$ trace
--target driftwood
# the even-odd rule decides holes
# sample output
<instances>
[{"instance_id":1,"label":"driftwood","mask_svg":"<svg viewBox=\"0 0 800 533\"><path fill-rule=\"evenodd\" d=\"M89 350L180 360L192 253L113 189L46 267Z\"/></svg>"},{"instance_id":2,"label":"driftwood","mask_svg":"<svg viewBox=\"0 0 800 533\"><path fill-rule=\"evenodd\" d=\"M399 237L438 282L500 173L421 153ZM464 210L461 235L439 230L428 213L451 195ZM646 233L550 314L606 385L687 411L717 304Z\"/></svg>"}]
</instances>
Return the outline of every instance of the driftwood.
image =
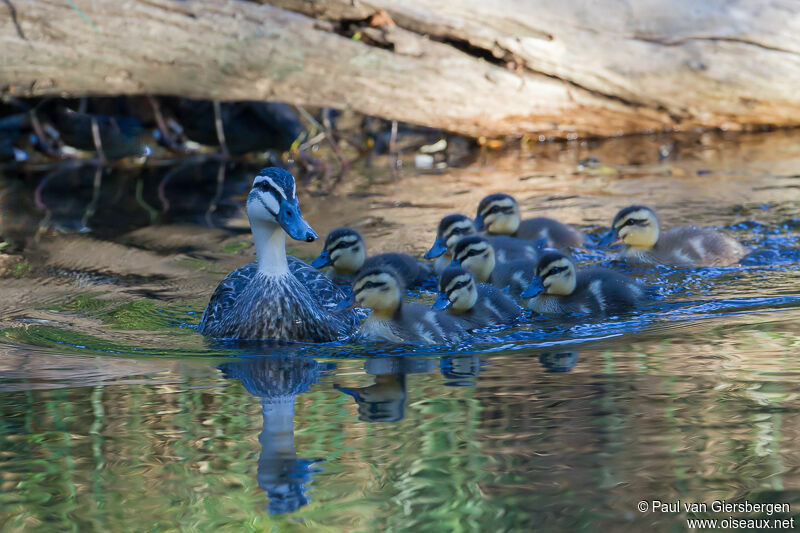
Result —
<instances>
[{"instance_id":1,"label":"driftwood","mask_svg":"<svg viewBox=\"0 0 800 533\"><path fill-rule=\"evenodd\" d=\"M800 17L795 0L569 0L401 0L271 0L266 3L242 0L0 0L0 25L0 92L14 96L63 95L167 94L218 100L276 100L296 104L349 108L367 114L478 136L531 134L564 137L617 134L699 126L735 129L764 124L782 126L800 125Z\"/></svg>"}]
</instances>

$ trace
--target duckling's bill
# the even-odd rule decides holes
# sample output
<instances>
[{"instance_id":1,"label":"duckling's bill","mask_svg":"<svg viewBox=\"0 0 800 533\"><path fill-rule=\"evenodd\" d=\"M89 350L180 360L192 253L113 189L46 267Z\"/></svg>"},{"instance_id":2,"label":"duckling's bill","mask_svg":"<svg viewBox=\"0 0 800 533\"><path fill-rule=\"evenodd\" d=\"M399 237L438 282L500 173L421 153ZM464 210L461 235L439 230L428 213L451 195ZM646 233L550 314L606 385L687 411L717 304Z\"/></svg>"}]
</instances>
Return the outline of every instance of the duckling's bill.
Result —
<instances>
[{"instance_id":1,"label":"duckling's bill","mask_svg":"<svg viewBox=\"0 0 800 533\"><path fill-rule=\"evenodd\" d=\"M452 303L448 297L446 293L439 293L437 299L432 306L432 309L437 310L443 310L449 307Z\"/></svg>"},{"instance_id":2,"label":"duckling's bill","mask_svg":"<svg viewBox=\"0 0 800 533\"><path fill-rule=\"evenodd\" d=\"M355 298L355 295L351 294L348 298L338 303L332 310L332 312L337 313L345 312L352 309L356 307L358 303Z\"/></svg>"},{"instance_id":3,"label":"duckling's bill","mask_svg":"<svg viewBox=\"0 0 800 533\"><path fill-rule=\"evenodd\" d=\"M322 250L318 257L311 262L311 266L315 268L320 269L328 266L333 263L330 256L330 252L327 250Z\"/></svg>"},{"instance_id":4,"label":"duckling's bill","mask_svg":"<svg viewBox=\"0 0 800 533\"><path fill-rule=\"evenodd\" d=\"M541 278L535 277L524 291L519 295L523 298L532 298L542 293L545 289L544 283Z\"/></svg>"},{"instance_id":5,"label":"duckling's bill","mask_svg":"<svg viewBox=\"0 0 800 533\"><path fill-rule=\"evenodd\" d=\"M447 251L447 246L444 240L445 239L437 238L431 248L425 253L424 258L429 259L433 259L439 257Z\"/></svg>"}]
</instances>

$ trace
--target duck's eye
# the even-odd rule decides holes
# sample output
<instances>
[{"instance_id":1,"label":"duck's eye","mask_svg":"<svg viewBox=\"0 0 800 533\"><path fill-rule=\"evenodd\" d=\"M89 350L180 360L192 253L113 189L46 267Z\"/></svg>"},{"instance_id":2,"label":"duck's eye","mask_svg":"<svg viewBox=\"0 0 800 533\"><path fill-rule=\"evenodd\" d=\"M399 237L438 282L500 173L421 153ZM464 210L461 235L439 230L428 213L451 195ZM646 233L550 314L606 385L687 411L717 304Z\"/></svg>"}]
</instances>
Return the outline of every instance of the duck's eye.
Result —
<instances>
[{"instance_id":1,"label":"duck's eye","mask_svg":"<svg viewBox=\"0 0 800 533\"><path fill-rule=\"evenodd\" d=\"M464 258L467 258L475 256L483 253L486 250L471 249L469 250L468 250L466 254L463 255Z\"/></svg>"},{"instance_id":2,"label":"duck's eye","mask_svg":"<svg viewBox=\"0 0 800 533\"><path fill-rule=\"evenodd\" d=\"M367 289L378 288L385 287L385 284L381 282L373 282L369 281L362 285L362 290Z\"/></svg>"},{"instance_id":3,"label":"duck's eye","mask_svg":"<svg viewBox=\"0 0 800 533\"><path fill-rule=\"evenodd\" d=\"M345 241L341 241L331 248L329 248L329 251L333 251L346 248L353 246L353 243L347 242Z\"/></svg>"},{"instance_id":4,"label":"duck's eye","mask_svg":"<svg viewBox=\"0 0 800 533\"><path fill-rule=\"evenodd\" d=\"M502 209L498 206L494 206L489 209L488 214L493 214L497 213Z\"/></svg>"},{"instance_id":5,"label":"duck's eye","mask_svg":"<svg viewBox=\"0 0 800 533\"><path fill-rule=\"evenodd\" d=\"M556 267L552 269L547 273L547 277L561 273L567 270L569 268L564 266L563 266L561 267Z\"/></svg>"}]
</instances>

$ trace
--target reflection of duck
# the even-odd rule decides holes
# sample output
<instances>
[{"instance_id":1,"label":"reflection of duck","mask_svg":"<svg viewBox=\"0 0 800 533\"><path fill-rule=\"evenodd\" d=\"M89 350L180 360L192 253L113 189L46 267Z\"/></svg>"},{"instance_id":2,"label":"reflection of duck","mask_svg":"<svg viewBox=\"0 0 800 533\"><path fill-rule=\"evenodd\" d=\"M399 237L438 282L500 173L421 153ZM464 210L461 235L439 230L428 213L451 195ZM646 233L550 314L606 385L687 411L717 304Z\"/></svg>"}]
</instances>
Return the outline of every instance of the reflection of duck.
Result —
<instances>
[{"instance_id":1,"label":"reflection of duck","mask_svg":"<svg viewBox=\"0 0 800 533\"><path fill-rule=\"evenodd\" d=\"M693 226L674 228L665 232L660 231L658 219L653 210L645 206L634 205L619 211L613 220L611 232L604 241L604 245L616 235L626 247L623 257L632 263L657 264L691 267L716 266L728 266L736 263L747 253L747 249L731 237L713 229Z\"/></svg>"},{"instance_id":2,"label":"reflection of duck","mask_svg":"<svg viewBox=\"0 0 800 533\"><path fill-rule=\"evenodd\" d=\"M444 385L453 386L471 386L476 384L472 378L476 378L480 374L481 368L481 360L478 355L470 354L465 355L447 356L442 358L441 363L440 371L442 375L447 380Z\"/></svg>"},{"instance_id":3,"label":"reflection of duck","mask_svg":"<svg viewBox=\"0 0 800 533\"><path fill-rule=\"evenodd\" d=\"M571 247L582 247L584 239L583 234L577 230L550 218L542 217L521 220L519 207L516 200L508 194L499 193L490 195L482 199L478 207L475 224L479 230L485 229L490 235L507 235L527 240L546 239L548 247L562 248Z\"/></svg>"},{"instance_id":4,"label":"reflection of duck","mask_svg":"<svg viewBox=\"0 0 800 533\"><path fill-rule=\"evenodd\" d=\"M571 371L577 363L578 359L578 353L574 351L568 351L566 352L554 353L548 352L540 354L539 358L540 364L544 367L547 372L556 373L563 373Z\"/></svg>"},{"instance_id":5,"label":"reflection of duck","mask_svg":"<svg viewBox=\"0 0 800 533\"><path fill-rule=\"evenodd\" d=\"M307 391L324 369L313 359L297 357L272 356L244 359L220 365L226 379L239 379L249 393L261 398L263 425L259 440L262 449L258 461L258 484L269 496L268 512L275 514L292 512L309 503L304 488L315 471L311 466L316 462L297 458L293 438L294 423L293 419L296 396Z\"/></svg>"},{"instance_id":6,"label":"reflection of duck","mask_svg":"<svg viewBox=\"0 0 800 533\"><path fill-rule=\"evenodd\" d=\"M430 269L409 255L398 253L385 253L366 257L366 246L362 237L358 232L350 228L339 228L330 232L326 238L322 252L311 264L315 268L323 268L329 265L333 267L335 281L350 282L357 272L377 266L389 266L400 276L406 288L414 288L425 281L430 274Z\"/></svg>"},{"instance_id":7,"label":"reflection of duck","mask_svg":"<svg viewBox=\"0 0 800 533\"><path fill-rule=\"evenodd\" d=\"M441 219L437 228L436 241L424 256L427 260L437 258L433 268L438 276L451 262L455 245L463 237L478 234L472 219L460 214L452 214ZM502 235L498 236L487 236L487 240L492 244L498 262L506 262L519 259L527 259L536 260L544 243L533 243L510 237Z\"/></svg>"},{"instance_id":8,"label":"reflection of duck","mask_svg":"<svg viewBox=\"0 0 800 533\"><path fill-rule=\"evenodd\" d=\"M247 201L247 210L257 254L257 260L234 271L221 282L211 297L198 328L203 335L218 338L251 339L274 339L300 341L323 342L339 339L355 333L359 316L354 312L331 314L332 310L345 296L327 277L300 260L285 254L286 232L294 239L310 242L318 237L303 218L299 208L294 178L288 171L274 167L264 168L256 177Z\"/></svg>"},{"instance_id":9,"label":"reflection of duck","mask_svg":"<svg viewBox=\"0 0 800 533\"><path fill-rule=\"evenodd\" d=\"M406 375L410 373L423 373L428 372L434 367L434 361L429 359L414 359L407 357L377 357L366 360L364 367L366 373L375 376L373 384L365 387L348 388L335 384L334 388L354 398L358 406L359 419L368 422L395 422L401 420L404 416L404 409L406 397Z\"/></svg>"}]
</instances>

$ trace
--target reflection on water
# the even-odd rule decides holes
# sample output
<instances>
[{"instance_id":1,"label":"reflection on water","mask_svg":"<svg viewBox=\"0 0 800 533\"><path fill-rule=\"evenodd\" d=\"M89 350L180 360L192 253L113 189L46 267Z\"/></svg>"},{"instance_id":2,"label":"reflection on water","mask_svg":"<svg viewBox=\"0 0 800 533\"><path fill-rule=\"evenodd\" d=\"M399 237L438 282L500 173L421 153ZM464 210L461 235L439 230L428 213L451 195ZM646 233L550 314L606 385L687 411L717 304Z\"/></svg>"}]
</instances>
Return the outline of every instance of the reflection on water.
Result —
<instances>
[{"instance_id":1,"label":"reflection on water","mask_svg":"<svg viewBox=\"0 0 800 533\"><path fill-rule=\"evenodd\" d=\"M83 530L491 530L685 530L685 514L639 514L635 505L642 499L710 502L714 500L791 503L794 516L800 508L800 389L798 259L800 133L778 132L769 135L649 137L582 143L527 145L516 151L479 153L477 165L427 175L359 167L338 184L318 179L301 181L303 212L320 233L341 225L357 225L372 252L396 251L424 254L440 217L453 211L471 214L482 195L502 189L516 195L527 214L549 214L599 236L619 208L635 202L656 205L665 227L690 223L722 227L754 250L742 267L702 269L632 268L614 262L613 254L591 247L577 254L580 260L624 269L658 289L659 299L633 315L576 322L535 317L519 326L483 330L470 345L451 347L397 346L383 344L325 345L208 342L193 331L210 293L224 275L252 259L253 250L242 206L255 165L197 158L122 169L67 163L6 172L0 182L0 219L3 241L0 311L0 530ZM320 244L290 243L292 253L309 259L318 253ZM431 303L435 295L424 291L413 296Z\"/></svg>"},{"instance_id":2,"label":"reflection on water","mask_svg":"<svg viewBox=\"0 0 800 533\"><path fill-rule=\"evenodd\" d=\"M316 461L297 459L294 443L294 414L297 395L307 392L321 371L321 366L309 358L277 357L247 359L219 365L226 378L240 380L249 393L261 399L263 426L259 439L261 450L258 461L258 484L269 496L269 512L277 514L293 512L309 502L303 486L311 480L312 466Z\"/></svg>"}]
</instances>

